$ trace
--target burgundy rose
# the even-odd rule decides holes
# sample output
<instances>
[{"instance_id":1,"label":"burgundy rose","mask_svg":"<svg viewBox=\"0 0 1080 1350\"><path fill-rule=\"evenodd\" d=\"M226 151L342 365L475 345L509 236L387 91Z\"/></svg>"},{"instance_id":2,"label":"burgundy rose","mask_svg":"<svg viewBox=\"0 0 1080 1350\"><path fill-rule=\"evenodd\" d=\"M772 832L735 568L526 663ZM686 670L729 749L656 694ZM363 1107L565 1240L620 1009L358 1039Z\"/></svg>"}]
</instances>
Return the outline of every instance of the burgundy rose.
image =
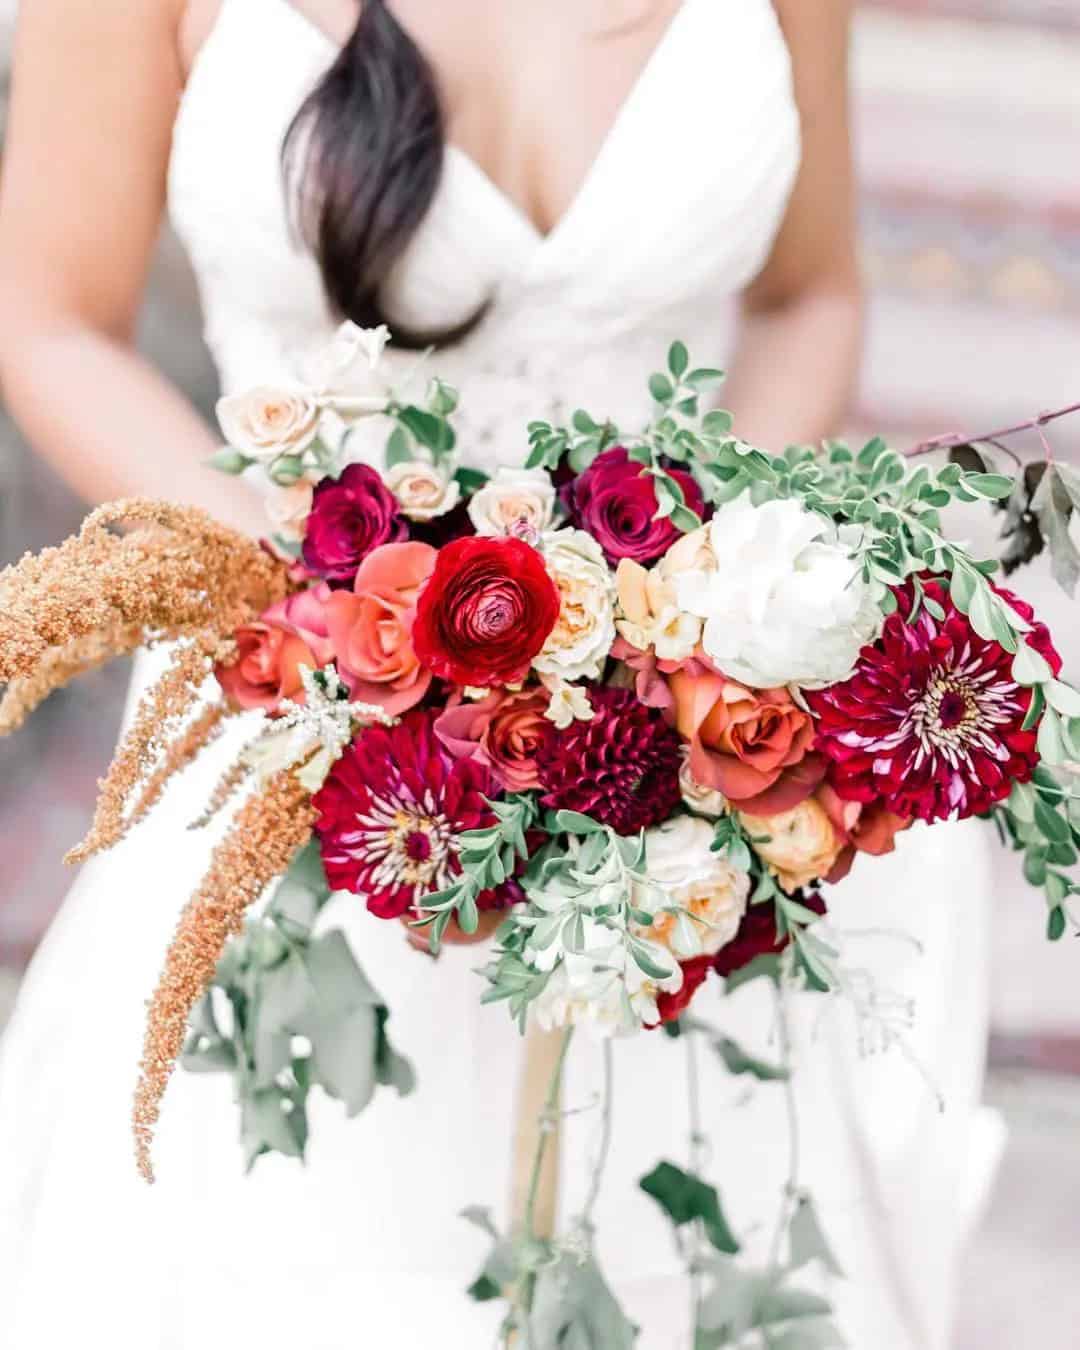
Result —
<instances>
[{"instance_id":1,"label":"burgundy rose","mask_svg":"<svg viewBox=\"0 0 1080 1350\"><path fill-rule=\"evenodd\" d=\"M399 514L396 500L376 470L365 464L349 464L338 479L326 478L315 487L311 510L306 523L302 554L304 563L316 574L337 582L351 581L363 559L378 546L407 538L407 524Z\"/></svg>"},{"instance_id":2,"label":"burgundy rose","mask_svg":"<svg viewBox=\"0 0 1080 1350\"><path fill-rule=\"evenodd\" d=\"M506 685L523 679L560 615L560 595L538 551L518 539L473 536L456 540L439 551L435 570L420 595L413 635L414 648L422 663L442 678L459 685L484 687Z\"/></svg>"},{"instance_id":3,"label":"burgundy rose","mask_svg":"<svg viewBox=\"0 0 1080 1350\"><path fill-rule=\"evenodd\" d=\"M589 468L563 490L563 500L573 523L593 535L612 565L625 557L647 566L659 559L681 535L670 518L656 518L658 503L653 478L621 447L614 447L599 454ZM701 517L705 513L701 491L692 476L684 470L672 469L669 473L682 489L687 506Z\"/></svg>"},{"instance_id":4,"label":"burgundy rose","mask_svg":"<svg viewBox=\"0 0 1080 1350\"><path fill-rule=\"evenodd\" d=\"M782 952L791 940L786 936L781 936L778 931L774 904L767 902L748 906L736 936L712 958L713 969L726 978L741 970L758 957ZM803 906L817 914L824 915L827 907L817 892L802 892L796 897Z\"/></svg>"},{"instance_id":5,"label":"burgundy rose","mask_svg":"<svg viewBox=\"0 0 1080 1350\"><path fill-rule=\"evenodd\" d=\"M662 991L658 993L656 1001L659 1018L658 1022L651 1025L660 1026L678 1020L686 1010L700 987L714 968L715 957L702 955L680 963L683 976L683 983L679 990L673 993Z\"/></svg>"}]
</instances>

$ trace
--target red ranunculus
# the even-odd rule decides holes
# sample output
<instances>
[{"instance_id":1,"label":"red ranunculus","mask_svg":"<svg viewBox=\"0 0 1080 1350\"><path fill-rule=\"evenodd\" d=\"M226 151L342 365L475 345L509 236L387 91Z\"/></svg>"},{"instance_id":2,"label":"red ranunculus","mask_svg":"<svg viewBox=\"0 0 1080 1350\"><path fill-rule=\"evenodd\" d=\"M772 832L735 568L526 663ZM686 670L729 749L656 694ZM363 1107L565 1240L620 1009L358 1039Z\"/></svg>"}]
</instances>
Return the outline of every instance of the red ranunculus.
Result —
<instances>
[{"instance_id":1,"label":"red ranunculus","mask_svg":"<svg viewBox=\"0 0 1080 1350\"><path fill-rule=\"evenodd\" d=\"M379 545L407 538L407 524L399 514L396 500L376 470L365 464L353 463L345 468L339 478L325 478L314 489L311 511L306 522L302 553L303 561L315 574L337 582L352 581L362 560Z\"/></svg>"},{"instance_id":2,"label":"red ranunculus","mask_svg":"<svg viewBox=\"0 0 1080 1350\"><path fill-rule=\"evenodd\" d=\"M652 476L621 447L614 447L599 454L587 470L564 489L563 500L573 522L595 537L612 565L625 557L645 565L657 561L681 535L669 517L657 518L658 501ZM703 496L693 477L684 470L672 469L669 473L682 489L687 506L701 517L704 513Z\"/></svg>"},{"instance_id":3,"label":"red ranunculus","mask_svg":"<svg viewBox=\"0 0 1080 1350\"><path fill-rule=\"evenodd\" d=\"M518 539L473 536L456 540L439 551L435 570L420 595L413 635L413 644L421 662L443 679L462 686L501 686L522 680L557 621L561 599L538 551Z\"/></svg>"}]
</instances>

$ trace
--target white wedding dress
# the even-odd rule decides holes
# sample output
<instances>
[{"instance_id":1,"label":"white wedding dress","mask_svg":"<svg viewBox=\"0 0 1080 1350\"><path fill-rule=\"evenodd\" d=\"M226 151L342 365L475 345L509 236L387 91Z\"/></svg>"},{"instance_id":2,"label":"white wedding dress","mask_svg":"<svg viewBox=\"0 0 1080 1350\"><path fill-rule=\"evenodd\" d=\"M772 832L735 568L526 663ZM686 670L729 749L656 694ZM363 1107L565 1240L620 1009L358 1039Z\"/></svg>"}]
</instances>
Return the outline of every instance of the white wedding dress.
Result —
<instances>
[{"instance_id":1,"label":"white wedding dress","mask_svg":"<svg viewBox=\"0 0 1080 1350\"><path fill-rule=\"evenodd\" d=\"M403 1100L387 1092L353 1122L330 1100L314 1101L308 1165L269 1156L244 1176L228 1079L177 1074L167 1094L156 1153L159 1184L149 1189L135 1175L128 1119L145 1006L178 912L205 866L208 839L185 832L234 746L225 743L177 782L152 819L113 854L86 866L29 972L0 1060L0 1343L8 1350L54 1350L79 1344L118 1350L343 1350L350 1348L476 1350L492 1345L500 1309L465 1299L486 1241L457 1216L470 1203L506 1214L520 1040L502 1006L480 1008L476 950L455 949L435 964L408 949L400 926L371 918L353 896L334 899L325 921L344 925L359 960L392 1009L392 1040L417 1066L419 1091ZM676 335L713 365L725 302L761 267L784 210L800 155L788 55L769 0L686 0L624 106L573 206L545 238L468 157L452 147L435 204L387 288L387 309L406 324L431 331L495 299L481 326L432 366L461 388L463 455L479 465L521 461L526 419L585 407L635 425L648 413L645 379ZM977 1110L983 1048L987 858L978 825L911 831L889 859L863 859L828 899L837 929L849 929L852 958L916 1005L909 1051L860 1059L851 1014L819 998L799 1000L801 1183L811 1189L849 1279L832 1284L842 1327L853 1350L939 1350L946 1345L951 1271L992 1151ZM226 0L179 107L170 179L171 212L200 276L209 341L228 389L285 376L332 330L314 261L291 243L278 168L282 136L302 98L334 56L329 40L283 0ZM600 1258L649 1350L688 1350L687 1293L668 1226L635 1183L662 1158L686 1161L688 1117L684 1047L657 1032L615 1044L615 1140L597 1213ZM703 1107L711 1144L709 1172L751 1254L767 1250L788 1165L782 1090L732 1077L713 1062L704 1064ZM597 1155L599 1050L580 1035L569 1059L561 1188L563 1216L579 1209ZM704 992L694 1009L764 1057L774 1054L770 992L750 986L727 1000Z\"/></svg>"}]
</instances>

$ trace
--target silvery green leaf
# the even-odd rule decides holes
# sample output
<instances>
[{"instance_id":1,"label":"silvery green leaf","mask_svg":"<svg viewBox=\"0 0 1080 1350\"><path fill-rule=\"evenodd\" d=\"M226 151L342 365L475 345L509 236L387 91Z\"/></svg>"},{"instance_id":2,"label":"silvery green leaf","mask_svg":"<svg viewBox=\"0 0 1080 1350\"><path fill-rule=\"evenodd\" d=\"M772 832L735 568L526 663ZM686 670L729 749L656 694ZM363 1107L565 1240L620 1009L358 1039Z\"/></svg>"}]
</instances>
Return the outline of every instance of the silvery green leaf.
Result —
<instances>
[{"instance_id":1,"label":"silvery green leaf","mask_svg":"<svg viewBox=\"0 0 1080 1350\"><path fill-rule=\"evenodd\" d=\"M816 1318L787 1328L777 1335L770 1335L769 1345L771 1350L846 1350L848 1344L832 1321L826 1318Z\"/></svg>"},{"instance_id":2,"label":"silvery green leaf","mask_svg":"<svg viewBox=\"0 0 1080 1350\"><path fill-rule=\"evenodd\" d=\"M1080 692L1060 680L1051 678L1052 673L1047 666L1048 673L1046 678L1048 682L1044 692L1049 703L1061 715L1069 718L1080 717Z\"/></svg>"},{"instance_id":3,"label":"silvery green leaf","mask_svg":"<svg viewBox=\"0 0 1080 1350\"><path fill-rule=\"evenodd\" d=\"M649 978L655 980L664 980L670 978L674 972L674 963L664 949L655 944L632 938L628 944L631 956L638 968Z\"/></svg>"},{"instance_id":4,"label":"silvery green leaf","mask_svg":"<svg viewBox=\"0 0 1080 1350\"><path fill-rule=\"evenodd\" d=\"M374 1093L377 1081L375 1064L377 1055L379 1026L375 1007L361 1006L343 1015L315 1014L305 1021L304 1031L312 1044L311 1061L312 1081L318 1084L331 1096L343 1102L350 1118L368 1105Z\"/></svg>"},{"instance_id":5,"label":"silvery green leaf","mask_svg":"<svg viewBox=\"0 0 1080 1350\"><path fill-rule=\"evenodd\" d=\"M191 1036L185 1045L181 1058L182 1067L190 1073L230 1071L235 1070L237 1063L236 1049L231 1042L223 1040L206 1040Z\"/></svg>"},{"instance_id":6,"label":"silvery green leaf","mask_svg":"<svg viewBox=\"0 0 1080 1350\"><path fill-rule=\"evenodd\" d=\"M790 1267L795 1270L812 1261L817 1261L832 1275L842 1277L844 1273L829 1244L822 1229L814 1203L808 1195L802 1195L799 1199L789 1227L790 1254L789 1259Z\"/></svg>"},{"instance_id":7,"label":"silvery green leaf","mask_svg":"<svg viewBox=\"0 0 1080 1350\"><path fill-rule=\"evenodd\" d=\"M732 1038L723 1035L713 1038L713 1044L729 1072L735 1075L749 1075L763 1082L774 1081L786 1081L790 1076L790 1071L781 1065L769 1063L750 1054Z\"/></svg>"},{"instance_id":8,"label":"silvery green leaf","mask_svg":"<svg viewBox=\"0 0 1080 1350\"><path fill-rule=\"evenodd\" d=\"M1053 671L1045 658L1026 641L1020 641L1012 663L1012 674L1017 683L1027 686L1043 683L1053 679ZM1080 709L1080 694L1077 698L1078 709Z\"/></svg>"},{"instance_id":9,"label":"silvery green leaf","mask_svg":"<svg viewBox=\"0 0 1080 1350\"><path fill-rule=\"evenodd\" d=\"M560 810L554 813L554 820L555 832L564 832L572 834L588 835L598 832L603 832L604 828L599 822L584 814L570 810Z\"/></svg>"},{"instance_id":10,"label":"silvery green leaf","mask_svg":"<svg viewBox=\"0 0 1080 1350\"><path fill-rule=\"evenodd\" d=\"M295 1157L302 1155L302 1145L291 1117L295 1108L286 1094L275 1087L254 1092L244 1099L242 1106L242 1136L249 1167L261 1151L271 1150Z\"/></svg>"},{"instance_id":11,"label":"silvery green leaf","mask_svg":"<svg viewBox=\"0 0 1080 1350\"><path fill-rule=\"evenodd\" d=\"M1053 709L1047 708L1039 725L1037 740L1037 750L1042 761L1048 765L1061 765L1067 758L1061 732L1058 716Z\"/></svg>"},{"instance_id":12,"label":"silvery green leaf","mask_svg":"<svg viewBox=\"0 0 1080 1350\"><path fill-rule=\"evenodd\" d=\"M592 1258L578 1260L567 1254L556 1264L550 1264L541 1269L537 1276L526 1341L527 1350L632 1350L637 1337L637 1329L626 1317Z\"/></svg>"},{"instance_id":13,"label":"silvery green leaf","mask_svg":"<svg viewBox=\"0 0 1080 1350\"><path fill-rule=\"evenodd\" d=\"M335 1010L347 1011L359 1006L375 1006L382 1002L375 990L359 967L344 935L340 930L329 930L311 943L306 956L307 967L312 982L318 991L320 1006Z\"/></svg>"}]
</instances>

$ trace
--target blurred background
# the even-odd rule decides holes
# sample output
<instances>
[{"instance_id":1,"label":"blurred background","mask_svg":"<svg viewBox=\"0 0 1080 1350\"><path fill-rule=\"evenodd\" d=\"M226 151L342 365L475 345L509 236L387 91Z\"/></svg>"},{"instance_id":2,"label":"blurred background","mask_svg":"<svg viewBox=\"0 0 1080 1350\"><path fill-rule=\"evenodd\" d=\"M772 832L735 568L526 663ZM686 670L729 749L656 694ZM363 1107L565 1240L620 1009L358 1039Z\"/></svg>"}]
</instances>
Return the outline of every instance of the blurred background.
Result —
<instances>
[{"instance_id":1,"label":"blurred background","mask_svg":"<svg viewBox=\"0 0 1080 1350\"><path fill-rule=\"evenodd\" d=\"M870 297L865 373L850 434L881 431L899 447L945 431L986 432L1080 397L1080 0L864 0L856 22L854 75L865 265ZM1044 941L1042 901L1013 879L1017 868L1003 856L995 922L994 1023L988 1096L1005 1114L1011 1132L998 1187L967 1260L956 1337L956 1350L1072 1350L1080 1323L1080 1055L1080 954L1072 940L1052 947ZM13 741L0 746L0 1025L28 960L64 895L68 879L58 858L86 827L96 780L111 752L125 687L125 671L118 666L55 696ZM32 454L0 409L0 565L64 536L77 525L83 508ZM142 342L155 360L207 410L213 403L215 380L200 341L197 299L179 246L165 235L146 307ZM1055 629L1073 679L1080 675L1080 609L1056 591L1040 561L1022 575L1017 586ZM1050 429L1056 455L1080 462L1080 417ZM0 0L0 69L6 86L13 0ZM963 521L965 532L989 539L994 525L986 516Z\"/></svg>"}]
</instances>

